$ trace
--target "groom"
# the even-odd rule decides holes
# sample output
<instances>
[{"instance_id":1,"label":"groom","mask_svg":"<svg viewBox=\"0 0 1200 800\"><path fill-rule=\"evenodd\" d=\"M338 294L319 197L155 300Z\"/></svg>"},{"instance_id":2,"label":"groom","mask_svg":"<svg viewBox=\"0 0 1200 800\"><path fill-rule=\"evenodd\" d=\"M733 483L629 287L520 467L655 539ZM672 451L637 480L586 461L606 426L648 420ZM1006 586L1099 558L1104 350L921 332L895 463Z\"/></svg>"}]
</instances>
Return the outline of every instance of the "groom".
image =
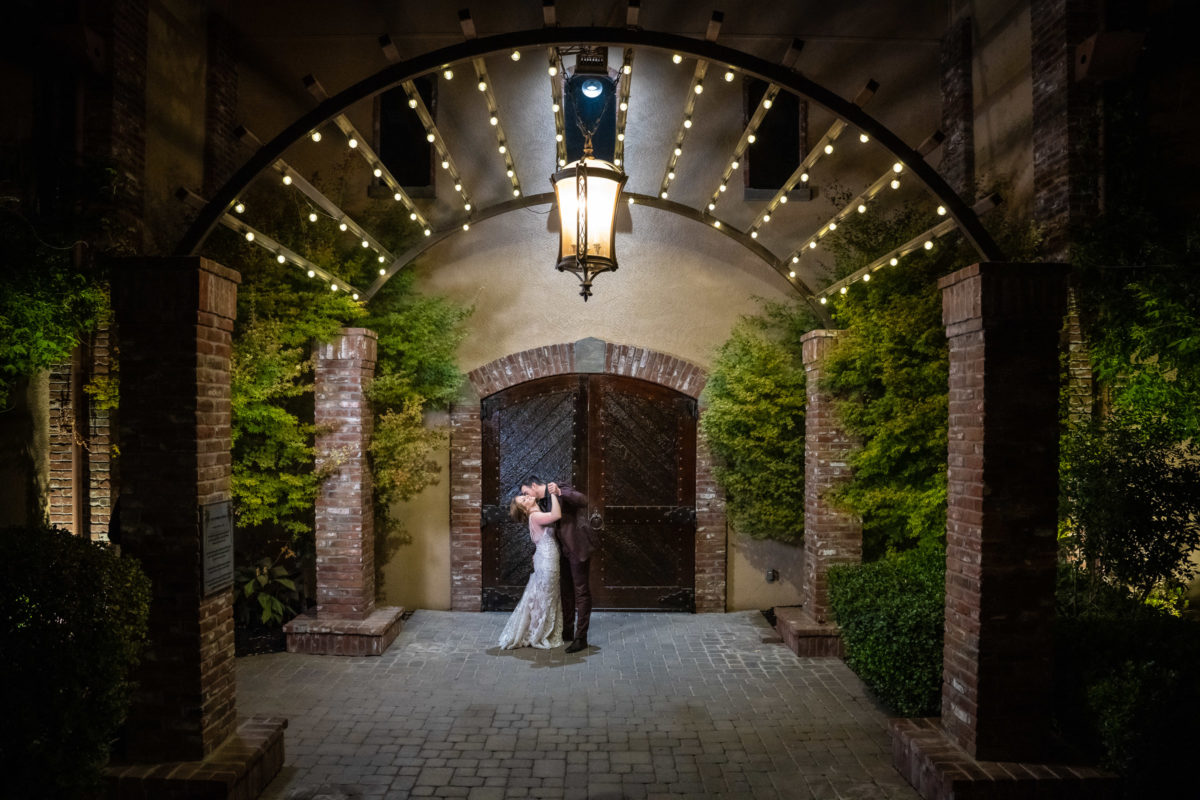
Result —
<instances>
[{"instance_id":1,"label":"groom","mask_svg":"<svg viewBox=\"0 0 1200 800\"><path fill-rule=\"evenodd\" d=\"M588 648L587 636L592 604L589 579L590 557L593 549L592 532L586 516L588 503L586 496L569 486L543 482L538 476L531 476L520 486L520 493L534 498L542 511L550 511L550 494L558 495L562 516L556 526L557 536L560 547L560 581L564 624L563 639L571 641L564 652L575 653Z\"/></svg>"}]
</instances>

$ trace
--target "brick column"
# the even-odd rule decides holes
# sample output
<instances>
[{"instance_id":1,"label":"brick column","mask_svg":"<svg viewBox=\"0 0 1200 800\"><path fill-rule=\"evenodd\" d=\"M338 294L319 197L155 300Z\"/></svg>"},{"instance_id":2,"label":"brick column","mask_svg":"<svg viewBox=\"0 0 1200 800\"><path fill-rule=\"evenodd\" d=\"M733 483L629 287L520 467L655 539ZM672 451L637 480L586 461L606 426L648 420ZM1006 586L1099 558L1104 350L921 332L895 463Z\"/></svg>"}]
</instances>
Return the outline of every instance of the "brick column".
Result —
<instances>
[{"instance_id":1,"label":"brick column","mask_svg":"<svg viewBox=\"0 0 1200 800\"><path fill-rule=\"evenodd\" d=\"M946 596L942 719L892 721L893 763L925 798L1005 798L1014 796L1116 798L1119 786L1112 777L1087 768L1046 765L1049 754L1057 520L1059 335L1066 304L1066 266L1057 264L981 263L942 278L943 316L949 340L949 427Z\"/></svg>"},{"instance_id":2,"label":"brick column","mask_svg":"<svg viewBox=\"0 0 1200 800\"><path fill-rule=\"evenodd\" d=\"M946 136L942 146L943 155L939 170L951 187L969 204L973 201L975 188L974 117L972 65L972 26L970 17L962 17L950 24L942 40L939 55L940 84L942 99L942 129Z\"/></svg>"},{"instance_id":3,"label":"brick column","mask_svg":"<svg viewBox=\"0 0 1200 800\"><path fill-rule=\"evenodd\" d=\"M89 396L88 411L88 496L90 520L89 530L92 540L107 540L116 486L116 477L112 455L113 435L115 416L114 409L100 408ZM92 334L89 351L91 377L107 376L111 373L112 359L111 341L114 334L110 325L104 325Z\"/></svg>"},{"instance_id":4,"label":"brick column","mask_svg":"<svg viewBox=\"0 0 1200 800\"><path fill-rule=\"evenodd\" d=\"M482 436L479 400L475 399L457 404L451 408L450 465L451 609L455 611L477 611L481 609L482 587L482 549L481 526L482 476Z\"/></svg>"},{"instance_id":5,"label":"brick column","mask_svg":"<svg viewBox=\"0 0 1200 800\"><path fill-rule=\"evenodd\" d=\"M805 609L817 623L827 623L830 612L828 599L827 574L829 565L840 563L860 563L862 556L862 523L857 516L838 509L829 501L829 494L847 482L852 475L848 457L857 443L845 430L836 414L833 397L820 386L823 360L836 345L838 330L813 330L801 337L806 381L807 403L805 421L805 556L802 595Z\"/></svg>"},{"instance_id":6,"label":"brick column","mask_svg":"<svg viewBox=\"0 0 1200 800\"><path fill-rule=\"evenodd\" d=\"M697 421L695 497L696 511L695 576L695 613L723 613L726 607L727 539L727 523L725 509L725 499L713 475L713 458L706 439Z\"/></svg>"},{"instance_id":7,"label":"brick column","mask_svg":"<svg viewBox=\"0 0 1200 800\"><path fill-rule=\"evenodd\" d=\"M233 732L236 724L232 585L205 597L202 587L200 508L206 504L230 500L230 350L239 274L206 259L198 258L133 259L114 271L113 300L121 334L122 550L138 558L151 579L150 648L136 677L138 684L127 728L127 755L134 761L190 761L205 758Z\"/></svg>"},{"instance_id":8,"label":"brick column","mask_svg":"<svg viewBox=\"0 0 1200 800\"><path fill-rule=\"evenodd\" d=\"M285 626L288 651L340 655L381 655L398 635L403 609L398 607L375 608L374 512L372 480L367 456L373 429L373 413L366 391L375 373L377 334L363 328L347 328L331 342L317 344L314 383L317 469L336 464L332 473L322 484L316 502L317 615L297 617Z\"/></svg>"},{"instance_id":9,"label":"brick column","mask_svg":"<svg viewBox=\"0 0 1200 800\"><path fill-rule=\"evenodd\" d=\"M76 393L73 386L75 374L71 361L51 366L49 373L49 462L48 487L49 522L53 525L79 535L75 494L76 448L74 442Z\"/></svg>"}]
</instances>

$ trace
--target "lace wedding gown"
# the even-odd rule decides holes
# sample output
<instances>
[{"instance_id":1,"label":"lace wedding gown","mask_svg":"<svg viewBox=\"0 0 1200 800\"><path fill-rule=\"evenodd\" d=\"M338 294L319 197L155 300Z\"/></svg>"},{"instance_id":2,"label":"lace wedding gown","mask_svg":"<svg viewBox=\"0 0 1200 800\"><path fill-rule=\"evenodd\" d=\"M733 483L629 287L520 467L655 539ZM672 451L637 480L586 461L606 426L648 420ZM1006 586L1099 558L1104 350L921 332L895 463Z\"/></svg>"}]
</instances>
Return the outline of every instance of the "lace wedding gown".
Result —
<instances>
[{"instance_id":1,"label":"lace wedding gown","mask_svg":"<svg viewBox=\"0 0 1200 800\"><path fill-rule=\"evenodd\" d=\"M534 568L521 599L508 620L499 639L499 646L505 650L529 646L543 650L561 646L563 625L559 579L560 565L559 549L552 526L542 527L530 521L530 533L537 542L533 560Z\"/></svg>"}]
</instances>

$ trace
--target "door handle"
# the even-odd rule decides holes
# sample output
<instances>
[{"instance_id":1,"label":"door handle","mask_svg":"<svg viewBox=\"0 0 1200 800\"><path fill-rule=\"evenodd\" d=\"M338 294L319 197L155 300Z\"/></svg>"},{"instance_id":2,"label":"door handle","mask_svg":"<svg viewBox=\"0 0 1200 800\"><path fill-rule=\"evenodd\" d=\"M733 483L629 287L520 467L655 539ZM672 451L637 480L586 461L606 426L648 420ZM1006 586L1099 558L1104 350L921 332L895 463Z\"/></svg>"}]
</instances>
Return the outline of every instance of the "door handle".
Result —
<instances>
[{"instance_id":1,"label":"door handle","mask_svg":"<svg viewBox=\"0 0 1200 800\"><path fill-rule=\"evenodd\" d=\"M597 530L603 528L603 519L601 515L598 511L594 511L590 516L589 521L591 528Z\"/></svg>"}]
</instances>

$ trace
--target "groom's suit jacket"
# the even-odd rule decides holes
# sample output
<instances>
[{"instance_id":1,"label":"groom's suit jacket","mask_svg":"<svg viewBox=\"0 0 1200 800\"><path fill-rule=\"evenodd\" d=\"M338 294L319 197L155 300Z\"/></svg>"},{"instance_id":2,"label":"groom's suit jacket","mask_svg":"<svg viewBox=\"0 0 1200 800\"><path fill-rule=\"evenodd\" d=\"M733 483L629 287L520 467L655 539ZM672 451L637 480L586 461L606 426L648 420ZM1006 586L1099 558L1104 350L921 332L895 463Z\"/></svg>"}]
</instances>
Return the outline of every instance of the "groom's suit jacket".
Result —
<instances>
[{"instance_id":1,"label":"groom's suit jacket","mask_svg":"<svg viewBox=\"0 0 1200 800\"><path fill-rule=\"evenodd\" d=\"M588 498L570 486L559 484L559 501L562 514L557 524L558 538L563 553L571 561L581 562L589 559L594 546L592 531L587 516ZM549 507L549 496L543 499Z\"/></svg>"}]
</instances>

